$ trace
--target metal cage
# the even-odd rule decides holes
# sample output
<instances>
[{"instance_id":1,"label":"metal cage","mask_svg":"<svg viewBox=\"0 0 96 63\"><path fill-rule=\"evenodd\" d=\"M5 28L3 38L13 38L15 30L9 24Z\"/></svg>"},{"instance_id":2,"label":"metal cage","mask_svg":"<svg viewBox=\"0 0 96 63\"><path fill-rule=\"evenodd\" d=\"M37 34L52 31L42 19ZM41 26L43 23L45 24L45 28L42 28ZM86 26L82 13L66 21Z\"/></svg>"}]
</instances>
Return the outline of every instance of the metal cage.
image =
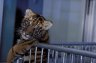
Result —
<instances>
[{"instance_id":1,"label":"metal cage","mask_svg":"<svg viewBox=\"0 0 96 63\"><path fill-rule=\"evenodd\" d=\"M72 42L66 42L68 43L58 44L44 44L40 43L35 45L35 55L34 60L35 58L34 63L36 63L36 59L37 51L38 48L41 48L41 59L40 63L42 63L43 57L43 50L45 49L49 50L48 51L47 63L96 63L96 43L92 42L94 43L90 42L92 43L88 42L74 42L70 43ZM24 61L24 59L23 58L19 58L16 63L23 63ZM30 63L30 59L29 58L29 63ZM31 50L30 48L30 52L31 54ZM30 57L31 59L31 55L30 53Z\"/></svg>"}]
</instances>

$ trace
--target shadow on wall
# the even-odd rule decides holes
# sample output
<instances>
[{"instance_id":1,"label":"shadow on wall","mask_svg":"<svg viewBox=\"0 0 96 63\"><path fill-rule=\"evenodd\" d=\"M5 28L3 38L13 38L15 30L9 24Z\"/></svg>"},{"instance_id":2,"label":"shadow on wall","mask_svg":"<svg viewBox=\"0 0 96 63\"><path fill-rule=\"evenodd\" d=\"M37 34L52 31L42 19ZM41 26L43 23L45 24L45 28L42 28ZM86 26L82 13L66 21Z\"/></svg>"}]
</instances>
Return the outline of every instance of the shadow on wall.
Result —
<instances>
[{"instance_id":1,"label":"shadow on wall","mask_svg":"<svg viewBox=\"0 0 96 63\"><path fill-rule=\"evenodd\" d=\"M13 45L16 44L17 38L18 40L20 36L18 35L17 31L20 26L21 26L21 22L23 18L23 13L21 9L17 8L16 7L16 12L15 21L15 25L14 36L14 40Z\"/></svg>"}]
</instances>

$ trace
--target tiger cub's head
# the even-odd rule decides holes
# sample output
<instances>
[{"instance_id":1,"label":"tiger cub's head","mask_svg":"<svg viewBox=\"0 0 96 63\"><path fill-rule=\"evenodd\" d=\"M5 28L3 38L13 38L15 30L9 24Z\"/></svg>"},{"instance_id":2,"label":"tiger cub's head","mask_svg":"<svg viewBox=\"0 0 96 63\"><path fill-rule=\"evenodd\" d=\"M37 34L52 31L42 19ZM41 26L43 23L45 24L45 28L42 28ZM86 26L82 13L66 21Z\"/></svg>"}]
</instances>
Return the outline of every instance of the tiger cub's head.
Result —
<instances>
[{"instance_id":1,"label":"tiger cub's head","mask_svg":"<svg viewBox=\"0 0 96 63\"><path fill-rule=\"evenodd\" d=\"M25 15L21 25L22 28L21 33L23 39L27 40L28 39L33 35L34 35L33 32L36 31L37 31L35 34L39 32L40 33L40 30L45 30L45 31L51 28L53 24L52 23L52 22L45 19L44 17L37 14L33 12L32 11L31 9L27 9L25 13ZM39 35L40 35L40 34L36 34Z\"/></svg>"},{"instance_id":2,"label":"tiger cub's head","mask_svg":"<svg viewBox=\"0 0 96 63\"><path fill-rule=\"evenodd\" d=\"M47 30L51 28L52 24L52 22L46 20L44 17L37 14L31 11L31 9L27 9L25 13L24 20L25 21L29 21L30 25L34 27L37 27L38 26L45 30Z\"/></svg>"}]
</instances>

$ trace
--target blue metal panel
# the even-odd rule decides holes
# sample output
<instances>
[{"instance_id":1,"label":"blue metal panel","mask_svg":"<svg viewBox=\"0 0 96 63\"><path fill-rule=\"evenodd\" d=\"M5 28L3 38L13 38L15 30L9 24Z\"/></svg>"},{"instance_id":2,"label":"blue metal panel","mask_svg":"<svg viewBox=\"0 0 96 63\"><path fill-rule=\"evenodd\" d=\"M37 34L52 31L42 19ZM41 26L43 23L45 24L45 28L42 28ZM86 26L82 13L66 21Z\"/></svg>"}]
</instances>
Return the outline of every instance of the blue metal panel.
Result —
<instances>
[{"instance_id":1,"label":"blue metal panel","mask_svg":"<svg viewBox=\"0 0 96 63\"><path fill-rule=\"evenodd\" d=\"M43 5L43 0L29 0L28 8L33 9L31 10L37 13L42 15Z\"/></svg>"},{"instance_id":2,"label":"blue metal panel","mask_svg":"<svg viewBox=\"0 0 96 63\"><path fill-rule=\"evenodd\" d=\"M0 0L0 51L1 49L1 39L2 27L2 23L3 11L3 4L4 0ZM0 53L1 55L1 51Z\"/></svg>"},{"instance_id":3,"label":"blue metal panel","mask_svg":"<svg viewBox=\"0 0 96 63\"><path fill-rule=\"evenodd\" d=\"M4 12L3 23L3 27L2 40L2 51L0 51L1 53L1 59L2 61L6 61L6 57L9 50L12 46L13 40L14 26L15 19L14 21L15 16L16 4L16 0L5 0L4 3Z\"/></svg>"},{"instance_id":4,"label":"blue metal panel","mask_svg":"<svg viewBox=\"0 0 96 63\"><path fill-rule=\"evenodd\" d=\"M17 5L15 6L21 10L23 15L24 15L25 11L28 7L28 1L30 0L17 0Z\"/></svg>"},{"instance_id":5,"label":"blue metal panel","mask_svg":"<svg viewBox=\"0 0 96 63\"><path fill-rule=\"evenodd\" d=\"M2 22L3 10L3 0L0 0L0 46L1 44L1 36L2 26Z\"/></svg>"},{"instance_id":6,"label":"blue metal panel","mask_svg":"<svg viewBox=\"0 0 96 63\"><path fill-rule=\"evenodd\" d=\"M39 14L42 14L43 4L43 0L17 0L17 8L21 9L23 13L24 13L27 8L33 9L31 10Z\"/></svg>"}]
</instances>

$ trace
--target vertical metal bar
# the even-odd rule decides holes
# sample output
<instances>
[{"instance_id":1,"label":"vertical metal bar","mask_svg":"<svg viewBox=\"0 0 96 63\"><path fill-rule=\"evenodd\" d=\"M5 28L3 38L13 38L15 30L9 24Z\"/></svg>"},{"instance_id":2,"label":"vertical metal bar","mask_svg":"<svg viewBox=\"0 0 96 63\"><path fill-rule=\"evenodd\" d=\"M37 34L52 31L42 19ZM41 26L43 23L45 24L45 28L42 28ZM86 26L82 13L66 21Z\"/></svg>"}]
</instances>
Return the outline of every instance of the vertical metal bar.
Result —
<instances>
[{"instance_id":1,"label":"vertical metal bar","mask_svg":"<svg viewBox=\"0 0 96 63\"><path fill-rule=\"evenodd\" d=\"M39 63L42 63L43 56L43 52L44 48L42 48L41 55L41 62Z\"/></svg>"},{"instance_id":2,"label":"vertical metal bar","mask_svg":"<svg viewBox=\"0 0 96 63\"><path fill-rule=\"evenodd\" d=\"M80 63L83 63L83 56L80 56Z\"/></svg>"},{"instance_id":3,"label":"vertical metal bar","mask_svg":"<svg viewBox=\"0 0 96 63\"><path fill-rule=\"evenodd\" d=\"M61 54L62 59L60 60L64 63L65 63L65 53L63 51ZM61 46L64 47L64 45Z\"/></svg>"},{"instance_id":4,"label":"vertical metal bar","mask_svg":"<svg viewBox=\"0 0 96 63\"><path fill-rule=\"evenodd\" d=\"M58 55L58 51L56 51L55 54L55 63L57 63Z\"/></svg>"},{"instance_id":5,"label":"vertical metal bar","mask_svg":"<svg viewBox=\"0 0 96 63\"><path fill-rule=\"evenodd\" d=\"M17 63L19 63L19 59L18 58Z\"/></svg>"},{"instance_id":6,"label":"vertical metal bar","mask_svg":"<svg viewBox=\"0 0 96 63\"><path fill-rule=\"evenodd\" d=\"M53 63L54 55L54 50L52 50L52 61Z\"/></svg>"},{"instance_id":7,"label":"vertical metal bar","mask_svg":"<svg viewBox=\"0 0 96 63\"><path fill-rule=\"evenodd\" d=\"M52 58L54 58L54 49L52 52Z\"/></svg>"},{"instance_id":8,"label":"vertical metal bar","mask_svg":"<svg viewBox=\"0 0 96 63\"><path fill-rule=\"evenodd\" d=\"M37 53L37 46L35 49L35 58L34 63L36 63L36 59Z\"/></svg>"},{"instance_id":9,"label":"vertical metal bar","mask_svg":"<svg viewBox=\"0 0 96 63\"><path fill-rule=\"evenodd\" d=\"M63 54L62 57L63 55L62 59L63 57L63 63L65 63L65 53L61 53Z\"/></svg>"},{"instance_id":10,"label":"vertical metal bar","mask_svg":"<svg viewBox=\"0 0 96 63\"><path fill-rule=\"evenodd\" d=\"M72 59L71 58L71 63L74 63L74 55L72 53L71 57Z\"/></svg>"},{"instance_id":11,"label":"vertical metal bar","mask_svg":"<svg viewBox=\"0 0 96 63\"><path fill-rule=\"evenodd\" d=\"M96 53L96 45L93 45L91 51L92 49L92 52ZM96 63L96 59L91 58L91 63Z\"/></svg>"},{"instance_id":12,"label":"vertical metal bar","mask_svg":"<svg viewBox=\"0 0 96 63\"><path fill-rule=\"evenodd\" d=\"M31 63L31 58L32 50L30 48L30 54L29 59L29 63Z\"/></svg>"},{"instance_id":13,"label":"vertical metal bar","mask_svg":"<svg viewBox=\"0 0 96 63\"><path fill-rule=\"evenodd\" d=\"M24 63L24 62L23 58L19 58L16 62L17 63Z\"/></svg>"},{"instance_id":14,"label":"vertical metal bar","mask_svg":"<svg viewBox=\"0 0 96 63\"><path fill-rule=\"evenodd\" d=\"M92 58L91 57L91 62L89 63L94 63Z\"/></svg>"},{"instance_id":15,"label":"vertical metal bar","mask_svg":"<svg viewBox=\"0 0 96 63\"><path fill-rule=\"evenodd\" d=\"M49 61L50 57L50 49L48 49L48 59L47 63L49 63L50 59Z\"/></svg>"},{"instance_id":16,"label":"vertical metal bar","mask_svg":"<svg viewBox=\"0 0 96 63\"><path fill-rule=\"evenodd\" d=\"M83 63L83 56L80 56L80 63ZM81 48L81 50L84 50L86 47L82 45Z\"/></svg>"}]
</instances>

